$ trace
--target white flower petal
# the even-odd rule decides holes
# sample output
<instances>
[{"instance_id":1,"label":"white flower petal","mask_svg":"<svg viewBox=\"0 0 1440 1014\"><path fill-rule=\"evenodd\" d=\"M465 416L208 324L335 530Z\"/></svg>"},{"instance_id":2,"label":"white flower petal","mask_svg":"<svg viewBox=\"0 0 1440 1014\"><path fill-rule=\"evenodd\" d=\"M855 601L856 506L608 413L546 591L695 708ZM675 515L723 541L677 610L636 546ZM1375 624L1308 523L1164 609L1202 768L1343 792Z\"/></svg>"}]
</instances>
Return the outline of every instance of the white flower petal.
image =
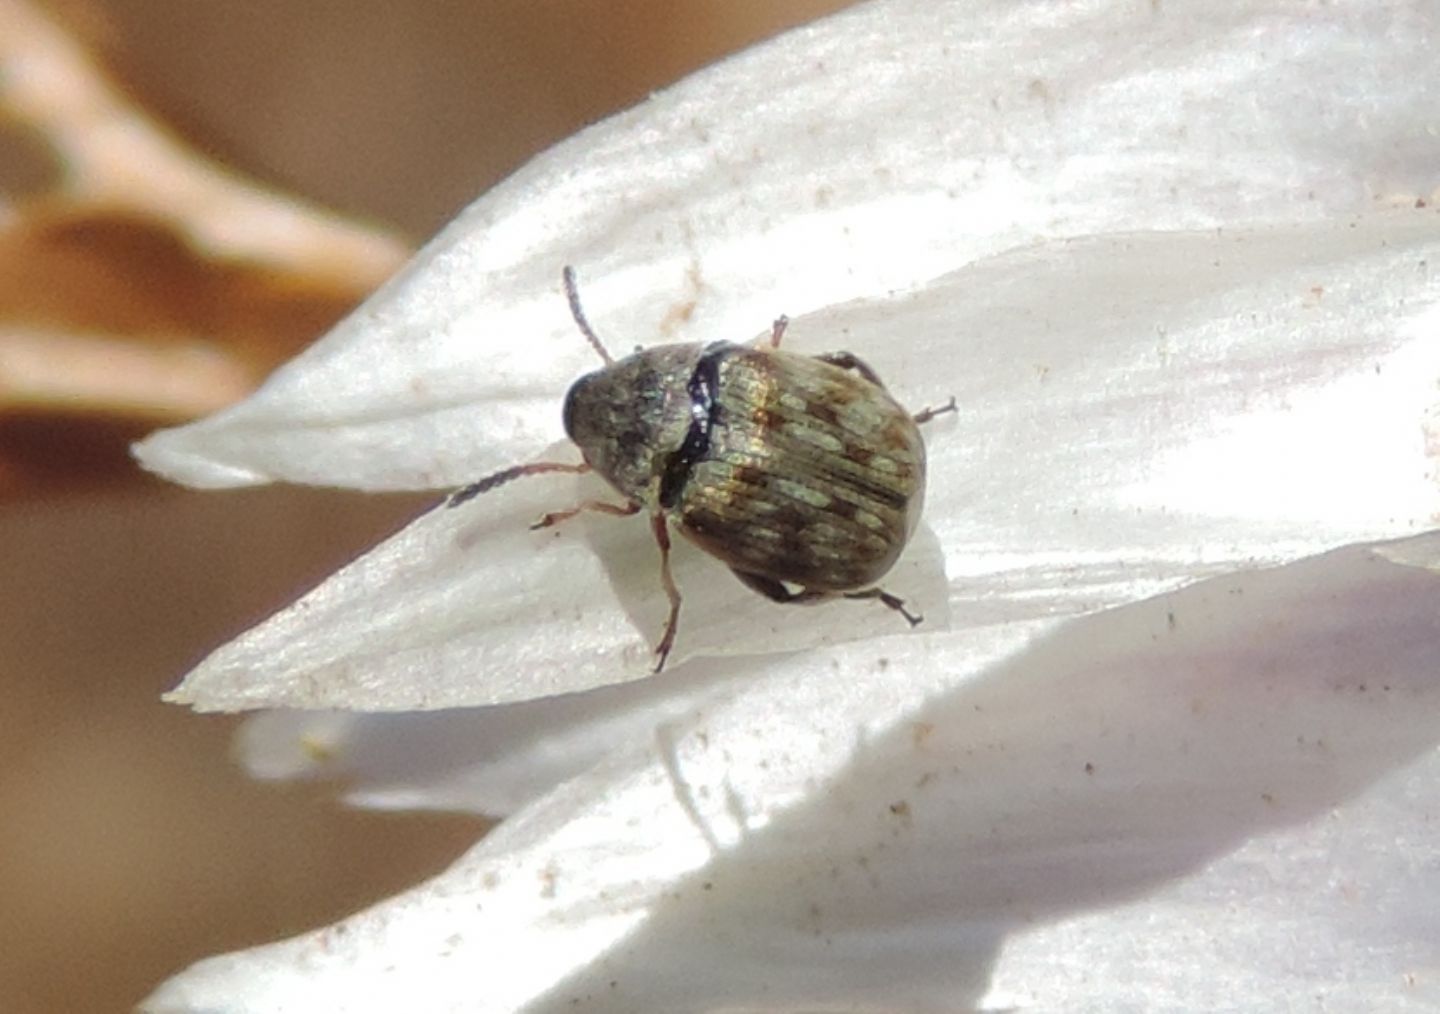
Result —
<instances>
[{"instance_id":1,"label":"white flower petal","mask_svg":"<svg viewBox=\"0 0 1440 1014\"><path fill-rule=\"evenodd\" d=\"M913 404L957 394L962 411L929 426L928 523L885 583L926 613L925 631L976 628L1001 620L1084 612L1154 594L1198 577L1424 530L1440 516L1439 448L1440 284L1425 265L1440 264L1440 218L1408 209L1355 219L1260 230L1116 237L1047 245L984 262L889 300L854 303L791 323L796 347L841 333ZM648 527L639 520L592 517L533 534L525 529L541 513L605 491L599 481L523 480L455 510L435 510L277 616L217 651L189 676L173 698L206 709L281 707L404 710L505 703L646 676L666 608ZM675 573L686 599L673 667L690 657L750 656L898 633L904 625L873 603L835 603L804 610L778 608L740 586L714 561L681 543Z\"/></svg>"},{"instance_id":2,"label":"white flower petal","mask_svg":"<svg viewBox=\"0 0 1440 1014\"><path fill-rule=\"evenodd\" d=\"M600 693L613 725L555 701L497 708L560 743L548 766L518 770L543 751L511 739L478 760L496 769L447 791L523 807L445 875L325 931L196 965L150 998L149 1010L667 1010L961 1009L1016 1001L1047 1009L1219 1003L1227 977L1254 1006L1377 998L1392 1008L1433 1006L1439 853L1432 833L1440 711L1437 539L1397 547L1335 546L1425 531L1440 515L1436 466L1440 221L1429 207L1381 214L1372 198L1434 188L1437 9L1400 1L1189 5L892 2L869 5L731 61L552 151L477 204L364 310L242 407L146 444L156 466L210 482L296 479L381 487L451 483L541 453L564 385L586 362L552 287L558 264L581 265L589 314L606 335L744 338L789 310L792 349L854 348L909 405L959 395L961 415L932 426L929 524L888 584L923 607L930 622L914 635L864 603L785 611L755 598L694 551L678 562L687 602L672 673ZM422 708L519 701L643 675L664 608L643 524L601 519L535 537L524 524L580 493L568 480L531 481L426 518L278 617L213 655L180 691L200 707Z\"/></svg>"},{"instance_id":3,"label":"white flower petal","mask_svg":"<svg viewBox=\"0 0 1440 1014\"><path fill-rule=\"evenodd\" d=\"M591 691L497 707L399 713L272 711L256 714L241 728L236 750L252 775L267 779L323 778L343 780L349 788L344 798L353 805L382 809L441 809L500 816L509 814L592 766L619 745L646 740L657 725L695 711L741 688L730 684L754 678L746 674L725 676L693 666L665 677L597 688Z\"/></svg>"},{"instance_id":4,"label":"white flower petal","mask_svg":"<svg viewBox=\"0 0 1440 1014\"><path fill-rule=\"evenodd\" d=\"M1167 596L1075 620L992 627L983 666L950 668L947 642L974 632L823 651L761 668L747 691L660 726L507 821L444 876L329 929L196 965L147 1001L147 1010L387 1010L420 1003L429 1011L967 1009L987 998L1045 1009L1272 1006L1298 995L1340 1005L1370 997L1388 1010L1432 1005L1440 851L1433 834L1440 690L1435 674L1440 585L1431 571L1392 563L1361 546L1276 569L1210 579Z\"/></svg>"},{"instance_id":5,"label":"white flower petal","mask_svg":"<svg viewBox=\"0 0 1440 1014\"><path fill-rule=\"evenodd\" d=\"M1155 5L1109 2L1015 5L1005 0L892 0L862 7L781 37L688 79L544 154L469 208L374 298L246 402L205 421L152 436L136 450L145 466L182 481L217 486L285 480L385 489L450 486L529 457L560 436L557 402L566 384L595 361L575 334L556 288L561 264L577 264L591 318L617 347L674 339L746 338L782 311L795 316L848 299L904 288L1038 239L1320 219L1368 207L1376 196L1426 194L1436 186L1437 136L1415 128L1436 95L1440 7L1401 0L1347 0L1318 9L1308 0ZM1047 299L1056 315L1083 310ZM828 348L836 334L809 339Z\"/></svg>"},{"instance_id":6,"label":"white flower petal","mask_svg":"<svg viewBox=\"0 0 1440 1014\"><path fill-rule=\"evenodd\" d=\"M1327 1010L1432 1011L1439 1008L1440 926L1440 858L1432 838L1440 758L1433 750L1417 761L1387 775L1364 794L1300 826L1266 831L1206 868L1201 876L1166 885L1142 901L1016 934L1004 947L985 1006L1081 1010L1276 1010L1308 1005ZM1283 806L1271 791L1261 801Z\"/></svg>"}]
</instances>

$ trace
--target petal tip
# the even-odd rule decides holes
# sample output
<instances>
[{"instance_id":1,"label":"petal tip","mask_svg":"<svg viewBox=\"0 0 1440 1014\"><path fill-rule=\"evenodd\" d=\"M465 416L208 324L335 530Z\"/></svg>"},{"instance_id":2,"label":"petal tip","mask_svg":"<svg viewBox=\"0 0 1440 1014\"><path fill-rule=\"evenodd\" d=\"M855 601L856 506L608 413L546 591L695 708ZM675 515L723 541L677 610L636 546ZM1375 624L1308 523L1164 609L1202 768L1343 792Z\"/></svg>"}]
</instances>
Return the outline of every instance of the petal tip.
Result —
<instances>
[{"instance_id":1,"label":"petal tip","mask_svg":"<svg viewBox=\"0 0 1440 1014\"><path fill-rule=\"evenodd\" d=\"M214 489L259 485L272 481L270 477L250 469L228 464L196 448L192 427L186 426L158 431L131 445L131 454L144 469L169 480L192 487Z\"/></svg>"}]
</instances>

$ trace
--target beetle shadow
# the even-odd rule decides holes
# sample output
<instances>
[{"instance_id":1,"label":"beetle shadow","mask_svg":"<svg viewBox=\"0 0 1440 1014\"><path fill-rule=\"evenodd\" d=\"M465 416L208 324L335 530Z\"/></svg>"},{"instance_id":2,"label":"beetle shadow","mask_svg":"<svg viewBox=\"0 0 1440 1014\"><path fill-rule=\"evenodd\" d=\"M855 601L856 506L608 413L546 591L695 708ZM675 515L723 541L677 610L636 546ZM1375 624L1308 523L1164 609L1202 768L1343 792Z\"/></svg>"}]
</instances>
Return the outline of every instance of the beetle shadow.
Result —
<instances>
[{"instance_id":1,"label":"beetle shadow","mask_svg":"<svg viewBox=\"0 0 1440 1014\"><path fill-rule=\"evenodd\" d=\"M772 654L905 633L912 628L902 615L877 600L830 599L802 604L779 604L744 586L723 562L694 546L672 525L671 571L682 598L676 642L666 668L673 668L690 658ZM637 635L653 646L661 638L669 609L661 578L661 556L648 524L636 518L609 518L591 512L573 523L600 560L619 603L636 628ZM922 523L893 567L878 584L904 601L907 609L924 617L917 631L949 630L951 614L943 550L934 531ZM603 496L601 482L591 479L578 484L583 498Z\"/></svg>"}]
</instances>

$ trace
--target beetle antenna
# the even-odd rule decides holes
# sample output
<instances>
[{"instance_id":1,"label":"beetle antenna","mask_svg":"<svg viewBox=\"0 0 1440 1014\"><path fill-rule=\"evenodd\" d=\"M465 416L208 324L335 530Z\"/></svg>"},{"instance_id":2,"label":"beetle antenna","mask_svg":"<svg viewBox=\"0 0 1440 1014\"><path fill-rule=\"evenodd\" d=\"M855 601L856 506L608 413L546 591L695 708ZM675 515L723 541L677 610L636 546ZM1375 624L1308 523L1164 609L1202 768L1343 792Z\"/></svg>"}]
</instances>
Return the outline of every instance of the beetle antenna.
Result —
<instances>
[{"instance_id":1,"label":"beetle antenna","mask_svg":"<svg viewBox=\"0 0 1440 1014\"><path fill-rule=\"evenodd\" d=\"M575 272L572 266L566 265L563 269L562 275L567 298L572 315L579 329L607 366L611 365L615 362L586 319L579 298Z\"/></svg>"},{"instance_id":2,"label":"beetle antenna","mask_svg":"<svg viewBox=\"0 0 1440 1014\"><path fill-rule=\"evenodd\" d=\"M447 507L453 508L493 489L522 477L557 472L566 472L580 474L590 471L590 467L587 463L573 464L550 462L535 462L528 464L513 466L492 474L452 492L445 501Z\"/></svg>"}]
</instances>

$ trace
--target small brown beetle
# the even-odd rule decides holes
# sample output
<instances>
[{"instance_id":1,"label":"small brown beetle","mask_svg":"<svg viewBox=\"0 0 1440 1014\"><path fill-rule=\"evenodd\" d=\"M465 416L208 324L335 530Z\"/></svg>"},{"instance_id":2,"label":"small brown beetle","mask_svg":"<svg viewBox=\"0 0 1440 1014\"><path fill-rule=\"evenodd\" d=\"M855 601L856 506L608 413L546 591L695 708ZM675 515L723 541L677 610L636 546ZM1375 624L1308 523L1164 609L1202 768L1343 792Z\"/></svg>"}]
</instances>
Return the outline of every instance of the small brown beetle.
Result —
<instances>
[{"instance_id":1,"label":"small brown beetle","mask_svg":"<svg viewBox=\"0 0 1440 1014\"><path fill-rule=\"evenodd\" d=\"M669 344L645 349L617 361L610 356L582 313L573 268L565 267L562 279L575 323L606 365L573 383L564 400L563 427L582 453L583 463L538 462L508 468L455 491L447 502L452 508L516 478L554 472L596 472L626 499L622 505L594 500L542 517L532 528L549 527L589 509L622 516L647 510L661 555L661 578L671 609L657 649L656 673L663 668L676 635L681 597L669 570L670 522L699 547L728 565L744 584L779 603L806 603L834 597L878 599L916 625L922 619L906 610L902 600L872 584L891 568L919 521L925 484L925 450L917 425L956 408L955 401L912 415L891 398L874 371L848 352L810 357L779 350L787 319L775 320L768 348L725 342Z\"/></svg>"}]
</instances>

